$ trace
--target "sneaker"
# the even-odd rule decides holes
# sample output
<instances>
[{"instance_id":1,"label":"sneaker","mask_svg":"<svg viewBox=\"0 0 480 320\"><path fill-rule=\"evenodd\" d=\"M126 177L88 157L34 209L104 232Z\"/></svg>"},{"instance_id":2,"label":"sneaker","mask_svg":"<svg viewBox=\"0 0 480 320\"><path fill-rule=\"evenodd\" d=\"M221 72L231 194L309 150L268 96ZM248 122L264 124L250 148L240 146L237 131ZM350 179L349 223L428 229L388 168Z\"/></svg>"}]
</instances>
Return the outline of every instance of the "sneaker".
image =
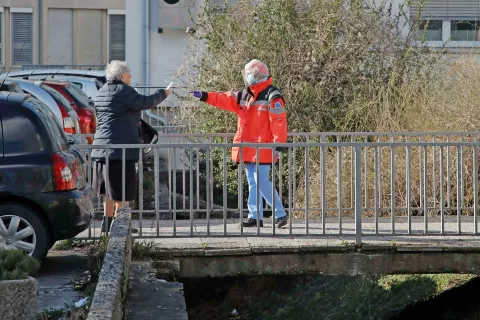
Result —
<instances>
[{"instance_id":1,"label":"sneaker","mask_svg":"<svg viewBox=\"0 0 480 320\"><path fill-rule=\"evenodd\" d=\"M288 217L286 216L282 216L284 217L277 218L276 221L276 226L277 228L281 228L286 225L288 221Z\"/></svg>"},{"instance_id":2,"label":"sneaker","mask_svg":"<svg viewBox=\"0 0 480 320\"><path fill-rule=\"evenodd\" d=\"M256 227L257 225L257 220L255 219L249 218L243 222L243 227ZM260 220L260 227L263 227L263 220Z\"/></svg>"}]
</instances>

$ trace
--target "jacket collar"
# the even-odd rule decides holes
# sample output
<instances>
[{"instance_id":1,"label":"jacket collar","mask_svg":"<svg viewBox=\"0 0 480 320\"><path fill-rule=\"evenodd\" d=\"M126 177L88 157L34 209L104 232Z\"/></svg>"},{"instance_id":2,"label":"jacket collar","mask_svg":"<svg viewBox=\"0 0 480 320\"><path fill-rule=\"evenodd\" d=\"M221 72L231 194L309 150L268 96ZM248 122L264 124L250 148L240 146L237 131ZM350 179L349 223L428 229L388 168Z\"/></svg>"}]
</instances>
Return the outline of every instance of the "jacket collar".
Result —
<instances>
[{"instance_id":1,"label":"jacket collar","mask_svg":"<svg viewBox=\"0 0 480 320\"><path fill-rule=\"evenodd\" d=\"M248 88L249 93L251 93L254 97L256 99L259 93L260 93L266 89L271 85L273 80L272 79L270 76L268 79L264 81L253 85Z\"/></svg>"},{"instance_id":2,"label":"jacket collar","mask_svg":"<svg viewBox=\"0 0 480 320\"><path fill-rule=\"evenodd\" d=\"M114 84L124 84L124 83L123 81L114 79L115 80L111 80L107 82L109 83Z\"/></svg>"}]
</instances>

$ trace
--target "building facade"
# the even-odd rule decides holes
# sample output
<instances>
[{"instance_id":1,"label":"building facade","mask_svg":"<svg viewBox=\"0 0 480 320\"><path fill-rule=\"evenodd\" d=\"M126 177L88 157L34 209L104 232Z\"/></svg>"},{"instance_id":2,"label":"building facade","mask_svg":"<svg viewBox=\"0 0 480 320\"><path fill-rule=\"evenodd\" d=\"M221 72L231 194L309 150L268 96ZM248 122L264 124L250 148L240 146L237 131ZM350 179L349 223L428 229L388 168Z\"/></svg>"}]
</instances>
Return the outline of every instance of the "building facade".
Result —
<instances>
[{"instance_id":1,"label":"building facade","mask_svg":"<svg viewBox=\"0 0 480 320\"><path fill-rule=\"evenodd\" d=\"M54 65L94 67L102 68L112 59L125 59L125 0L0 0L0 64L3 70L27 68Z\"/></svg>"}]
</instances>

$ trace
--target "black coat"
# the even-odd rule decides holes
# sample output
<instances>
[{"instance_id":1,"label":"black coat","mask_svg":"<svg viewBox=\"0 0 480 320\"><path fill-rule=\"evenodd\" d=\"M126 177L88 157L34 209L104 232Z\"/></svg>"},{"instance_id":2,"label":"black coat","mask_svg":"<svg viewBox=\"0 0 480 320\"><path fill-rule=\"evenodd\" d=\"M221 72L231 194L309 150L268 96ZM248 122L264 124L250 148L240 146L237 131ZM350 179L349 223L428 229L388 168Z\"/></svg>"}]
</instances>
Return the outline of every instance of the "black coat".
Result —
<instances>
[{"instance_id":1,"label":"black coat","mask_svg":"<svg viewBox=\"0 0 480 320\"><path fill-rule=\"evenodd\" d=\"M140 144L139 129L139 124L141 117L141 111L150 109L155 107L163 101L167 96L165 90L161 89L151 95L147 96L139 94L131 87L119 81L108 82L99 90L95 100L95 107L97 119L97 126L93 144L94 145L129 144ZM106 159L107 153L107 149L93 149L91 156L93 160L102 161ZM139 161L139 153L138 149L126 149L126 160L133 161ZM122 160L122 149L109 149L109 160Z\"/></svg>"}]
</instances>

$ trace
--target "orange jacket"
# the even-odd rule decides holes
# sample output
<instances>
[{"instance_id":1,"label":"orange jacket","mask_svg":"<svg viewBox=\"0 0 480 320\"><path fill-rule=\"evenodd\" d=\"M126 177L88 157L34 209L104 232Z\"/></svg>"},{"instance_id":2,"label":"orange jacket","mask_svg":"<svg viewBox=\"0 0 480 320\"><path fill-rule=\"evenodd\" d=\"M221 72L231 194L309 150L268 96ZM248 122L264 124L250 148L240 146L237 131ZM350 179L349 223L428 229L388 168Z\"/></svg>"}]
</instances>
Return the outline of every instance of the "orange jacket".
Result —
<instances>
[{"instance_id":1,"label":"orange jacket","mask_svg":"<svg viewBox=\"0 0 480 320\"><path fill-rule=\"evenodd\" d=\"M269 78L268 80L254 85L249 88L242 91L234 91L221 93L213 92L209 92L206 102L211 105L237 114L238 118L237 129L234 139L234 143L285 143L287 139L287 123L284 100L279 90L271 85L273 79ZM255 148L242 147L242 161L248 163L256 163L257 153ZM272 149L260 148L258 149L259 163L266 164L272 164ZM232 160L237 163L240 162L240 148L234 147L232 150Z\"/></svg>"}]
</instances>

